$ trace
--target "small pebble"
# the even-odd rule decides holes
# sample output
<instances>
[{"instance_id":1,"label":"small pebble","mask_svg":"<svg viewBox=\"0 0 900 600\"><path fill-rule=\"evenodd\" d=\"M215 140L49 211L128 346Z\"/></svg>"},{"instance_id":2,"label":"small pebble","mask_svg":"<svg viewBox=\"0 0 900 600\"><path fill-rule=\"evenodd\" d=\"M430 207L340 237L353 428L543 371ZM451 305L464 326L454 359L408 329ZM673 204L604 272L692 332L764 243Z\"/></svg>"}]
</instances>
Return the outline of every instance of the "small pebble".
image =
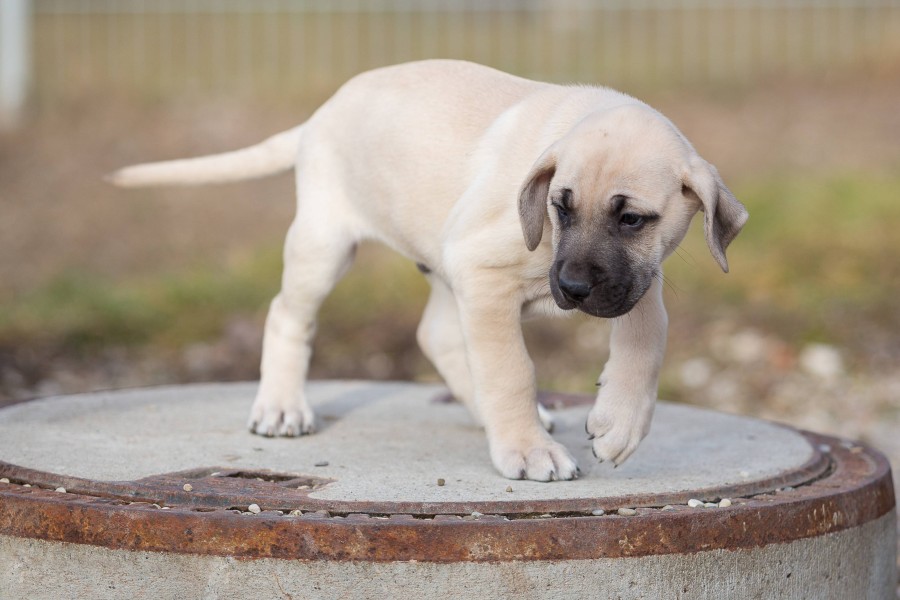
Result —
<instances>
[{"instance_id":1,"label":"small pebble","mask_svg":"<svg viewBox=\"0 0 900 600\"><path fill-rule=\"evenodd\" d=\"M717 506L721 508L726 508L732 506L732 502L729 498L723 498L725 499L721 499Z\"/></svg>"},{"instance_id":2,"label":"small pebble","mask_svg":"<svg viewBox=\"0 0 900 600\"><path fill-rule=\"evenodd\" d=\"M619 508L616 513L622 516L633 516L637 514L637 510L630 508Z\"/></svg>"},{"instance_id":3,"label":"small pebble","mask_svg":"<svg viewBox=\"0 0 900 600\"><path fill-rule=\"evenodd\" d=\"M301 510L297 509L290 511L290 513L289 514L293 516L299 516L303 514Z\"/></svg>"},{"instance_id":4,"label":"small pebble","mask_svg":"<svg viewBox=\"0 0 900 600\"><path fill-rule=\"evenodd\" d=\"M161 507L160 505L153 503L155 504L152 504L153 507L157 509L160 509Z\"/></svg>"},{"instance_id":5,"label":"small pebble","mask_svg":"<svg viewBox=\"0 0 900 600\"><path fill-rule=\"evenodd\" d=\"M483 516L483 513L481 513L477 511L473 511L471 514L471 515L473 518L477 518Z\"/></svg>"},{"instance_id":6,"label":"small pebble","mask_svg":"<svg viewBox=\"0 0 900 600\"><path fill-rule=\"evenodd\" d=\"M824 381L833 381L845 373L844 361L840 351L835 347L825 344L810 344L802 350L799 356L799 364L807 373Z\"/></svg>"},{"instance_id":7,"label":"small pebble","mask_svg":"<svg viewBox=\"0 0 900 600\"><path fill-rule=\"evenodd\" d=\"M540 515L540 518L552 518L552 514L546 513Z\"/></svg>"},{"instance_id":8,"label":"small pebble","mask_svg":"<svg viewBox=\"0 0 900 600\"><path fill-rule=\"evenodd\" d=\"M508 486L506 489L506 492L510 493L514 491L513 490L512 486Z\"/></svg>"},{"instance_id":9,"label":"small pebble","mask_svg":"<svg viewBox=\"0 0 900 600\"><path fill-rule=\"evenodd\" d=\"M10 480L7 478L0 478L0 483L10 483Z\"/></svg>"},{"instance_id":10,"label":"small pebble","mask_svg":"<svg viewBox=\"0 0 900 600\"><path fill-rule=\"evenodd\" d=\"M697 499L690 499L688 502L688 506L692 508L695 508L703 506L703 502Z\"/></svg>"},{"instance_id":11,"label":"small pebble","mask_svg":"<svg viewBox=\"0 0 900 600\"><path fill-rule=\"evenodd\" d=\"M704 507L709 508L713 508L718 506L718 504L714 502L707 502L703 504Z\"/></svg>"},{"instance_id":12,"label":"small pebble","mask_svg":"<svg viewBox=\"0 0 900 600\"><path fill-rule=\"evenodd\" d=\"M666 505L660 510L667 511L674 510L675 508L674 506L670 505Z\"/></svg>"},{"instance_id":13,"label":"small pebble","mask_svg":"<svg viewBox=\"0 0 900 600\"><path fill-rule=\"evenodd\" d=\"M161 506L161 510L170 510L170 507L166 506L162 507Z\"/></svg>"},{"instance_id":14,"label":"small pebble","mask_svg":"<svg viewBox=\"0 0 900 600\"><path fill-rule=\"evenodd\" d=\"M23 486L21 487L28 488L33 487L29 484L23 484Z\"/></svg>"},{"instance_id":15,"label":"small pebble","mask_svg":"<svg viewBox=\"0 0 900 600\"><path fill-rule=\"evenodd\" d=\"M55 489L56 492L65 494L66 493L66 489L63 487L59 487Z\"/></svg>"},{"instance_id":16,"label":"small pebble","mask_svg":"<svg viewBox=\"0 0 900 600\"><path fill-rule=\"evenodd\" d=\"M446 482L445 483L445 479L441 478L438 478L437 481L437 485L440 486L444 486Z\"/></svg>"},{"instance_id":17,"label":"small pebble","mask_svg":"<svg viewBox=\"0 0 900 600\"><path fill-rule=\"evenodd\" d=\"M304 490L311 489L311 486L309 485L301 485L296 489L300 490Z\"/></svg>"},{"instance_id":18,"label":"small pebble","mask_svg":"<svg viewBox=\"0 0 900 600\"><path fill-rule=\"evenodd\" d=\"M315 467L325 467L329 466L329 462L327 461L319 461L314 464Z\"/></svg>"},{"instance_id":19,"label":"small pebble","mask_svg":"<svg viewBox=\"0 0 900 600\"><path fill-rule=\"evenodd\" d=\"M261 507L260 509L259 505L254 503L254 504L249 505L248 510L250 512L254 514L259 514L261 511Z\"/></svg>"},{"instance_id":20,"label":"small pebble","mask_svg":"<svg viewBox=\"0 0 900 600\"><path fill-rule=\"evenodd\" d=\"M193 490L193 488L191 484L184 484L183 486L183 490L187 492L189 492Z\"/></svg>"},{"instance_id":21,"label":"small pebble","mask_svg":"<svg viewBox=\"0 0 900 600\"><path fill-rule=\"evenodd\" d=\"M591 511L592 516L601 516L605 514L605 510L603 509L596 509Z\"/></svg>"}]
</instances>

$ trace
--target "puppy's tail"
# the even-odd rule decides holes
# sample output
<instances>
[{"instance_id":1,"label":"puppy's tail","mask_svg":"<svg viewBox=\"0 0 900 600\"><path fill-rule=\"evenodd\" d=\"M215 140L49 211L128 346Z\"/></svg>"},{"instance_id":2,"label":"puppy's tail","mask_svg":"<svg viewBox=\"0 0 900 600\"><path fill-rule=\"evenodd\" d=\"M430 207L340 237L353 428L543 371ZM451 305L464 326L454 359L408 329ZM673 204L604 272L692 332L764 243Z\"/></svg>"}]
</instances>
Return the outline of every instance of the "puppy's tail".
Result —
<instances>
[{"instance_id":1,"label":"puppy's tail","mask_svg":"<svg viewBox=\"0 0 900 600\"><path fill-rule=\"evenodd\" d=\"M107 175L104 179L115 185L125 187L138 187L164 185L196 185L233 182L273 175L293 168L297 156L302 125L273 136L256 145L230 152L193 158L142 164L126 167Z\"/></svg>"}]
</instances>

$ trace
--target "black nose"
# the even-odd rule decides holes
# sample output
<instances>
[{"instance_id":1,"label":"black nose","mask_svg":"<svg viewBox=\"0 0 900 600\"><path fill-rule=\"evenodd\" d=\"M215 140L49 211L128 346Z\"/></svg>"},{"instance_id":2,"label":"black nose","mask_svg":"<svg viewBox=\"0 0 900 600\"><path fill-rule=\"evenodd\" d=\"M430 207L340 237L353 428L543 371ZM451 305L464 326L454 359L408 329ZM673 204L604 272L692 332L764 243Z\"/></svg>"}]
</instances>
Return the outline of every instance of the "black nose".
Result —
<instances>
[{"instance_id":1,"label":"black nose","mask_svg":"<svg viewBox=\"0 0 900 600\"><path fill-rule=\"evenodd\" d=\"M583 281L565 279L563 276L560 276L558 281L560 290L570 300L574 302L579 303L589 296L592 288L591 284Z\"/></svg>"}]
</instances>

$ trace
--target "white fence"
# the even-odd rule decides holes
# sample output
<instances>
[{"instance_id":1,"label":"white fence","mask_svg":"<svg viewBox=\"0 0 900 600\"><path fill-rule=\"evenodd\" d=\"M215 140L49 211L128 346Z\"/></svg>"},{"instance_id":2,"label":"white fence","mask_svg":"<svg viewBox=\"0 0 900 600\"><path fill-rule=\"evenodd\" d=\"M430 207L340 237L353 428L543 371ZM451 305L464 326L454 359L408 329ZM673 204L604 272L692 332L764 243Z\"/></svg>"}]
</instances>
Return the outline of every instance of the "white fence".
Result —
<instances>
[{"instance_id":1,"label":"white fence","mask_svg":"<svg viewBox=\"0 0 900 600\"><path fill-rule=\"evenodd\" d=\"M31 66L30 51L29 5L27 0L6 0L0 6L0 129L5 129L14 125L18 120L26 99Z\"/></svg>"},{"instance_id":2,"label":"white fence","mask_svg":"<svg viewBox=\"0 0 900 600\"><path fill-rule=\"evenodd\" d=\"M900 0L638 0L632 1L546 0L33 0L33 89L38 100L51 103L94 91L164 96L175 94L302 94L321 97L352 74L379 65L436 56L471 59L528 76L567 81L601 82L632 88L742 82L776 74L900 65Z\"/></svg>"}]
</instances>

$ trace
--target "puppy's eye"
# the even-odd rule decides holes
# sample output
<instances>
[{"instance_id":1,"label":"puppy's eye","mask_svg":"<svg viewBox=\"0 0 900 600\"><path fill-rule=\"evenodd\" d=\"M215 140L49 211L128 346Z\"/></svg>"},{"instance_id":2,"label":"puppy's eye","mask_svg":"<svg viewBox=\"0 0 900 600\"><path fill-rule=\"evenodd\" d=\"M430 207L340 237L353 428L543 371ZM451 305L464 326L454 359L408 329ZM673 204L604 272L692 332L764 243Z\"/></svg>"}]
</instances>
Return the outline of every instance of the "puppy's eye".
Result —
<instances>
[{"instance_id":1,"label":"puppy's eye","mask_svg":"<svg viewBox=\"0 0 900 600\"><path fill-rule=\"evenodd\" d=\"M644 224L644 217L635 213L623 213L620 218L620 223L624 226L630 228L637 228Z\"/></svg>"},{"instance_id":2,"label":"puppy's eye","mask_svg":"<svg viewBox=\"0 0 900 600\"><path fill-rule=\"evenodd\" d=\"M569 224L571 215L568 209L564 206L558 203L554 202L552 205L556 210L561 225L566 226Z\"/></svg>"}]
</instances>

